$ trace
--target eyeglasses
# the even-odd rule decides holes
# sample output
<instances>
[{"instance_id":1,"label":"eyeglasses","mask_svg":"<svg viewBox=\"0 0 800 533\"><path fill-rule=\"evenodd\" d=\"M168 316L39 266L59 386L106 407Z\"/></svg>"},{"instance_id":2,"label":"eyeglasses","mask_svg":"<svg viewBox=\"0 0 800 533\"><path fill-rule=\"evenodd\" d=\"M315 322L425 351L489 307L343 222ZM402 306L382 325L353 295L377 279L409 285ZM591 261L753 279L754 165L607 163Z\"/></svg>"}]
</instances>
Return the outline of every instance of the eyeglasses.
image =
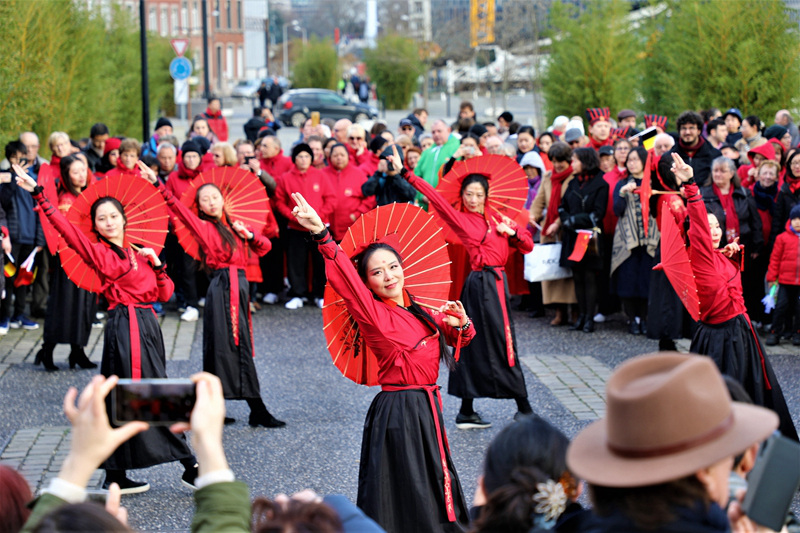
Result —
<instances>
[{"instance_id":1,"label":"eyeglasses","mask_svg":"<svg viewBox=\"0 0 800 533\"><path fill-rule=\"evenodd\" d=\"M363 140L364 138L365 137L361 137L351 136L347 138L350 140Z\"/></svg>"}]
</instances>

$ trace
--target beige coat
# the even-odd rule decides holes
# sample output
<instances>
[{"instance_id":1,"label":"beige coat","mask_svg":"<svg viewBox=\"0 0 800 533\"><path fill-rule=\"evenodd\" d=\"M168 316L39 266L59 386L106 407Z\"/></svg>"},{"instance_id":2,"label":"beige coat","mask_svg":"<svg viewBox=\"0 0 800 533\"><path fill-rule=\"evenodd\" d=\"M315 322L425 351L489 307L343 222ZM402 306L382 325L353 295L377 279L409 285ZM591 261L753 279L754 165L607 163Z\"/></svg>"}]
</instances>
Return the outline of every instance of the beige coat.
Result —
<instances>
[{"instance_id":1,"label":"beige coat","mask_svg":"<svg viewBox=\"0 0 800 533\"><path fill-rule=\"evenodd\" d=\"M555 304L573 304L577 303L574 286L572 278L541 282L543 301L544 305ZM542 226L545 218L545 213L551 197L552 183L548 172L543 178L539 189L530 209L530 218ZM551 243L560 241L560 231L553 236L540 236L540 243ZM572 176L563 181L561 188L561 198L565 194L568 185L573 178ZM544 232L548 228L544 228L540 231Z\"/></svg>"}]
</instances>

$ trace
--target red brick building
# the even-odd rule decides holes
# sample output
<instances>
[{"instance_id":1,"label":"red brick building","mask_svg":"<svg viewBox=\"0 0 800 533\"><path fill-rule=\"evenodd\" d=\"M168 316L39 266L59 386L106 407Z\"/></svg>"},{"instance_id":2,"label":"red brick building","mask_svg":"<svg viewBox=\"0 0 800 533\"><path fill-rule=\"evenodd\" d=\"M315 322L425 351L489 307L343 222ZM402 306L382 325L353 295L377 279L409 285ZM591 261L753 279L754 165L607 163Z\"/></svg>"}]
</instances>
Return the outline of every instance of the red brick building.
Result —
<instances>
[{"instance_id":1,"label":"red brick building","mask_svg":"<svg viewBox=\"0 0 800 533\"><path fill-rule=\"evenodd\" d=\"M208 40L210 93L220 95L228 94L237 81L244 78L245 67L244 56L244 0L206 0L208 21ZM203 89L202 0L145 0L146 26L147 30L169 38L188 38L194 62L194 75L201 81L194 89L201 94ZM124 4L138 13L138 0L124 0Z\"/></svg>"}]
</instances>

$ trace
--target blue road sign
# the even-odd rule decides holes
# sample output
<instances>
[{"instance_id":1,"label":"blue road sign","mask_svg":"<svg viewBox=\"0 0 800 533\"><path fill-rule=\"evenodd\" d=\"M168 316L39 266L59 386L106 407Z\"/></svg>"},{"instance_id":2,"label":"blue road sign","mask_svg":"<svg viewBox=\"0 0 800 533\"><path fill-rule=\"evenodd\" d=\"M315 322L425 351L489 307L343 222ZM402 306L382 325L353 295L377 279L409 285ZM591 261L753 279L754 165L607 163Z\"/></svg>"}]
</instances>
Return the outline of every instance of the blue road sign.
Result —
<instances>
[{"instance_id":1,"label":"blue road sign","mask_svg":"<svg viewBox=\"0 0 800 533\"><path fill-rule=\"evenodd\" d=\"M175 57L170 63L169 69L171 77L175 80L184 80L190 77L192 70L192 64L186 57Z\"/></svg>"}]
</instances>

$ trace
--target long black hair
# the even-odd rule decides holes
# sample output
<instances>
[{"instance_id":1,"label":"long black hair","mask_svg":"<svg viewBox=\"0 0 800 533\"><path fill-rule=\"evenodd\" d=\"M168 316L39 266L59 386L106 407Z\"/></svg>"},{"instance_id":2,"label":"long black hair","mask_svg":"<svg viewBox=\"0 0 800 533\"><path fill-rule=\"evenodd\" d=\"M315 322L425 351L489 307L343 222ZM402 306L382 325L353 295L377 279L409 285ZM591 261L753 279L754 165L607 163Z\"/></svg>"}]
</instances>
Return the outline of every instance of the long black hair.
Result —
<instances>
[{"instance_id":1,"label":"long black hair","mask_svg":"<svg viewBox=\"0 0 800 533\"><path fill-rule=\"evenodd\" d=\"M128 220L121 202L115 198L110 196L106 196L97 199L92 205L90 210L90 214L92 222L92 230L98 237L98 239L109 245L112 250L123 260L127 257L126 253L118 246L108 240L99 233L96 228L95 220L97 209L102 205L108 203L112 204L120 213L122 215L124 222L124 228L126 228Z\"/></svg>"},{"instance_id":2,"label":"long black hair","mask_svg":"<svg viewBox=\"0 0 800 533\"><path fill-rule=\"evenodd\" d=\"M77 154L71 154L61 159L60 164L60 169L61 183L65 190L77 197L88 184L82 189L78 189L72 185L69 176L69 170L72 164L77 161L85 162Z\"/></svg>"},{"instance_id":3,"label":"long black hair","mask_svg":"<svg viewBox=\"0 0 800 533\"><path fill-rule=\"evenodd\" d=\"M202 190L207 187L213 187L222 195L221 191L217 186L212 183L207 183L198 188L195 199L198 206L198 215L200 219L212 223L218 232L226 249L232 252L237 248L237 241L236 237L228 227L233 225L226 212L223 211L223 215L227 224L224 224L221 219L217 219L204 213L199 206L199 197ZM206 255L202 247L199 247L199 252L203 268L206 272L210 271L210 267L206 263Z\"/></svg>"},{"instance_id":4,"label":"long black hair","mask_svg":"<svg viewBox=\"0 0 800 533\"><path fill-rule=\"evenodd\" d=\"M431 315L415 302L412 295L409 294L410 304L407 308L409 312L435 332L438 332L438 337L440 357L451 371L455 369L455 360L446 343L445 336ZM397 259L402 267L403 261L401 255L391 246L385 243L376 242L369 245L365 251L355 257L357 267L357 271L362 280L366 283L367 275L367 264L371 256L378 250L385 250L391 252ZM374 298L378 299L377 294Z\"/></svg>"},{"instance_id":5,"label":"long black hair","mask_svg":"<svg viewBox=\"0 0 800 533\"><path fill-rule=\"evenodd\" d=\"M566 436L540 417L533 415L524 417L517 423L506 426L493 440L487 449L483 472L483 488L488 500L471 532L508 531L527 531L532 528L537 504L532 498L538 491L537 485L548 480L559 482L567 471L566 462L566 452L569 442Z\"/></svg>"}]
</instances>

